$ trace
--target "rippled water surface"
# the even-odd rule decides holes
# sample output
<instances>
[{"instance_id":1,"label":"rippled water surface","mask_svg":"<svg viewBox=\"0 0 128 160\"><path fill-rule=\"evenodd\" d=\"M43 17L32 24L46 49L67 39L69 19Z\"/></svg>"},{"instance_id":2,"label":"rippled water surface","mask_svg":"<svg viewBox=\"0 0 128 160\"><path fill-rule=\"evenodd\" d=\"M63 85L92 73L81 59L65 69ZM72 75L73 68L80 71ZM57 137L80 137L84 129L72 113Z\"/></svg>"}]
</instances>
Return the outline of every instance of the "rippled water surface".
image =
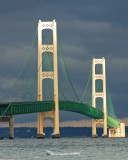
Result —
<instances>
[{"instance_id":1,"label":"rippled water surface","mask_svg":"<svg viewBox=\"0 0 128 160\"><path fill-rule=\"evenodd\" d=\"M126 138L111 138L95 138L97 139L89 138L68 138L52 139L48 138L50 139L40 139L42 140L36 139L17 139L11 140L5 139L0 141L0 160L5 160L10 159L15 160L19 159L26 160L31 160L35 159L40 160L72 160L102 160L123 160L121 159L127 160L128 158L128 139ZM48 155L46 150L51 151L52 154Z\"/></svg>"}]
</instances>

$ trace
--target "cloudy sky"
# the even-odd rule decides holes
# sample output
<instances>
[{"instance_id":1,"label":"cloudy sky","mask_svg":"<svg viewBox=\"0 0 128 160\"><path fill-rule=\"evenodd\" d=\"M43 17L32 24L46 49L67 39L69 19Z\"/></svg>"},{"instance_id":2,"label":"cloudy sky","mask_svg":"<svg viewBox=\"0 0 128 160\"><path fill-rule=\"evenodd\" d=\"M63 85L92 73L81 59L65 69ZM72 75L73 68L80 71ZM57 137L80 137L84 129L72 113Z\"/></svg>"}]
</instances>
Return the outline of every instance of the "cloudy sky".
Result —
<instances>
[{"instance_id":1,"label":"cloudy sky","mask_svg":"<svg viewBox=\"0 0 128 160\"><path fill-rule=\"evenodd\" d=\"M95 57L97 58L102 57L106 57L107 77L112 99L116 114L118 118L128 117L128 104L127 100L128 94L128 76L127 72L128 64L128 22L127 18L128 12L127 5L128 7L128 0L119 0L78 0L63 1L55 0L27 0L1 0L0 3L0 90L1 88L0 95L2 95L2 89L7 90L13 83L24 63L33 40L39 18L43 21L51 21L56 18L59 36L61 41L64 56L71 80L75 89L79 96L81 97L87 82L91 67L92 58ZM60 120L74 120L86 118L86 117L75 113L61 112L60 115ZM23 116L25 121L36 121L36 115L28 115L16 117L17 122L23 121Z\"/></svg>"}]
</instances>

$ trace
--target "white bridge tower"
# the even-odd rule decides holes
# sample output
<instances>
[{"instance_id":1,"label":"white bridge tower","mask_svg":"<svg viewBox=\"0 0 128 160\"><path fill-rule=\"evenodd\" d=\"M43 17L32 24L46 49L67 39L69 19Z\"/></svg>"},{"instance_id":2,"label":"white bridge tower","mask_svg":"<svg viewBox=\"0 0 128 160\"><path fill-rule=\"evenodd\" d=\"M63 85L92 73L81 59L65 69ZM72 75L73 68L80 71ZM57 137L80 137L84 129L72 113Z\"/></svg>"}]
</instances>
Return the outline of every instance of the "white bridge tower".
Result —
<instances>
[{"instance_id":1,"label":"white bridge tower","mask_svg":"<svg viewBox=\"0 0 128 160\"><path fill-rule=\"evenodd\" d=\"M59 109L58 92L58 72L57 55L57 27L56 22L55 20L48 22L44 22L40 20L39 19L38 26L38 101L42 101L43 100L42 95L43 97L42 86L42 81L45 79L53 79L54 83L54 97L55 109L54 111L38 113L38 117L37 132L37 138L45 138L45 134L43 131L43 118L46 117L52 117L54 121L54 131L52 135L53 138L58 138L60 137L59 126ZM53 71L42 72L42 54L45 52L49 52L53 53ZM43 45L42 32L42 30L46 30L44 29L49 29L53 31L53 44L51 45Z\"/></svg>"},{"instance_id":2,"label":"white bridge tower","mask_svg":"<svg viewBox=\"0 0 128 160\"><path fill-rule=\"evenodd\" d=\"M96 104L96 99L98 98L102 98L103 100L103 111L104 115L103 119L93 119L92 122L92 137L98 137L97 134L96 129L96 125L99 124L103 124L103 135L101 136L106 137L125 137L125 123L120 123L119 127L117 128L109 128L109 135L107 135L107 111L106 94L106 78L105 59L104 57L99 59L93 58L92 65L92 107L96 108L97 107ZM98 80L99 79L103 81L103 88L102 86L103 90L101 92L97 92L96 89L96 80ZM96 65L99 64L103 66L101 66L102 68L102 73L98 74L96 74Z\"/></svg>"},{"instance_id":3,"label":"white bridge tower","mask_svg":"<svg viewBox=\"0 0 128 160\"><path fill-rule=\"evenodd\" d=\"M96 99L98 98L102 98L103 100L103 111L104 115L103 119L93 119L92 122L92 137L97 137L96 129L96 125L99 124L103 124L103 137L107 137L107 111L106 96L106 79L105 64L105 59L104 57L99 59L93 58L92 65L92 107L96 108ZM100 92L96 92L96 80L97 80L100 79L103 81L103 91ZM102 66L102 73L100 74L96 74L96 66L97 64L101 64Z\"/></svg>"}]
</instances>

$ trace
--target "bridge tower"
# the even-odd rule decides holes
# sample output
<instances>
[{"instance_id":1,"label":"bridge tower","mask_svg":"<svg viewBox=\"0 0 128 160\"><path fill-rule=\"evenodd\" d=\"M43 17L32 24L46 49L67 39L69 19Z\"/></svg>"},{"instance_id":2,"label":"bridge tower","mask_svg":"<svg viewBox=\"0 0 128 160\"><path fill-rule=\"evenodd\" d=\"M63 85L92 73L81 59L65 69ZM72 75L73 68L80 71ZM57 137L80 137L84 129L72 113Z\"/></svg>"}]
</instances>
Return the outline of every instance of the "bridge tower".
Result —
<instances>
[{"instance_id":1,"label":"bridge tower","mask_svg":"<svg viewBox=\"0 0 128 160\"><path fill-rule=\"evenodd\" d=\"M105 59L104 57L100 59L93 58L92 65L92 107L96 108L96 99L98 98L102 98L103 100L103 111L104 115L103 119L93 119L92 122L92 137L97 137L96 129L96 125L99 124L103 124L103 137L107 137L107 111L106 96L106 79L105 64ZM101 92L96 92L96 80L97 80L100 79L103 81L103 91ZM96 66L97 64L101 64L102 66L102 73L100 74L96 74Z\"/></svg>"},{"instance_id":2,"label":"bridge tower","mask_svg":"<svg viewBox=\"0 0 128 160\"><path fill-rule=\"evenodd\" d=\"M45 138L45 134L43 131L43 118L45 117L49 117L49 116L53 118L54 122L54 131L52 135L52 138L58 138L60 137L59 126L59 109L58 92L58 72L57 55L57 27L56 22L55 20L47 22L42 22L44 21L39 20L38 25L38 101L42 101L43 100L42 95L43 97L42 81L45 79L53 79L54 83L54 96L55 110L50 112L46 112L38 113L37 132L37 138ZM53 71L42 72L42 54L45 52L49 52L53 53ZM44 29L49 29L53 31L53 44L51 45L43 45L42 32L42 30L46 30Z\"/></svg>"}]
</instances>

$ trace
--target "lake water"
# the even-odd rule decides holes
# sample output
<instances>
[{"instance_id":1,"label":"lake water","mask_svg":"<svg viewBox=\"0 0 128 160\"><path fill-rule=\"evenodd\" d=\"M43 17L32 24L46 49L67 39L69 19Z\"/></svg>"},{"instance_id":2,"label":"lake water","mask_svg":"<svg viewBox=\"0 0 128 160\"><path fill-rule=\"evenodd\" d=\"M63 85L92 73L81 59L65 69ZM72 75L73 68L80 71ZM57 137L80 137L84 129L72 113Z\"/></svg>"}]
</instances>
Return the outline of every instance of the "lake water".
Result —
<instances>
[{"instance_id":1,"label":"lake water","mask_svg":"<svg viewBox=\"0 0 128 160\"><path fill-rule=\"evenodd\" d=\"M67 138L53 139L49 138L43 139L32 139L34 138L27 139L23 138L11 140L5 139L0 141L0 160L15 160L19 159L26 160L36 160L34 159L41 160L127 160L128 158L128 139L126 138L88 138L85 137L81 138ZM47 155L47 151L46 150L50 151L51 155Z\"/></svg>"}]
</instances>

